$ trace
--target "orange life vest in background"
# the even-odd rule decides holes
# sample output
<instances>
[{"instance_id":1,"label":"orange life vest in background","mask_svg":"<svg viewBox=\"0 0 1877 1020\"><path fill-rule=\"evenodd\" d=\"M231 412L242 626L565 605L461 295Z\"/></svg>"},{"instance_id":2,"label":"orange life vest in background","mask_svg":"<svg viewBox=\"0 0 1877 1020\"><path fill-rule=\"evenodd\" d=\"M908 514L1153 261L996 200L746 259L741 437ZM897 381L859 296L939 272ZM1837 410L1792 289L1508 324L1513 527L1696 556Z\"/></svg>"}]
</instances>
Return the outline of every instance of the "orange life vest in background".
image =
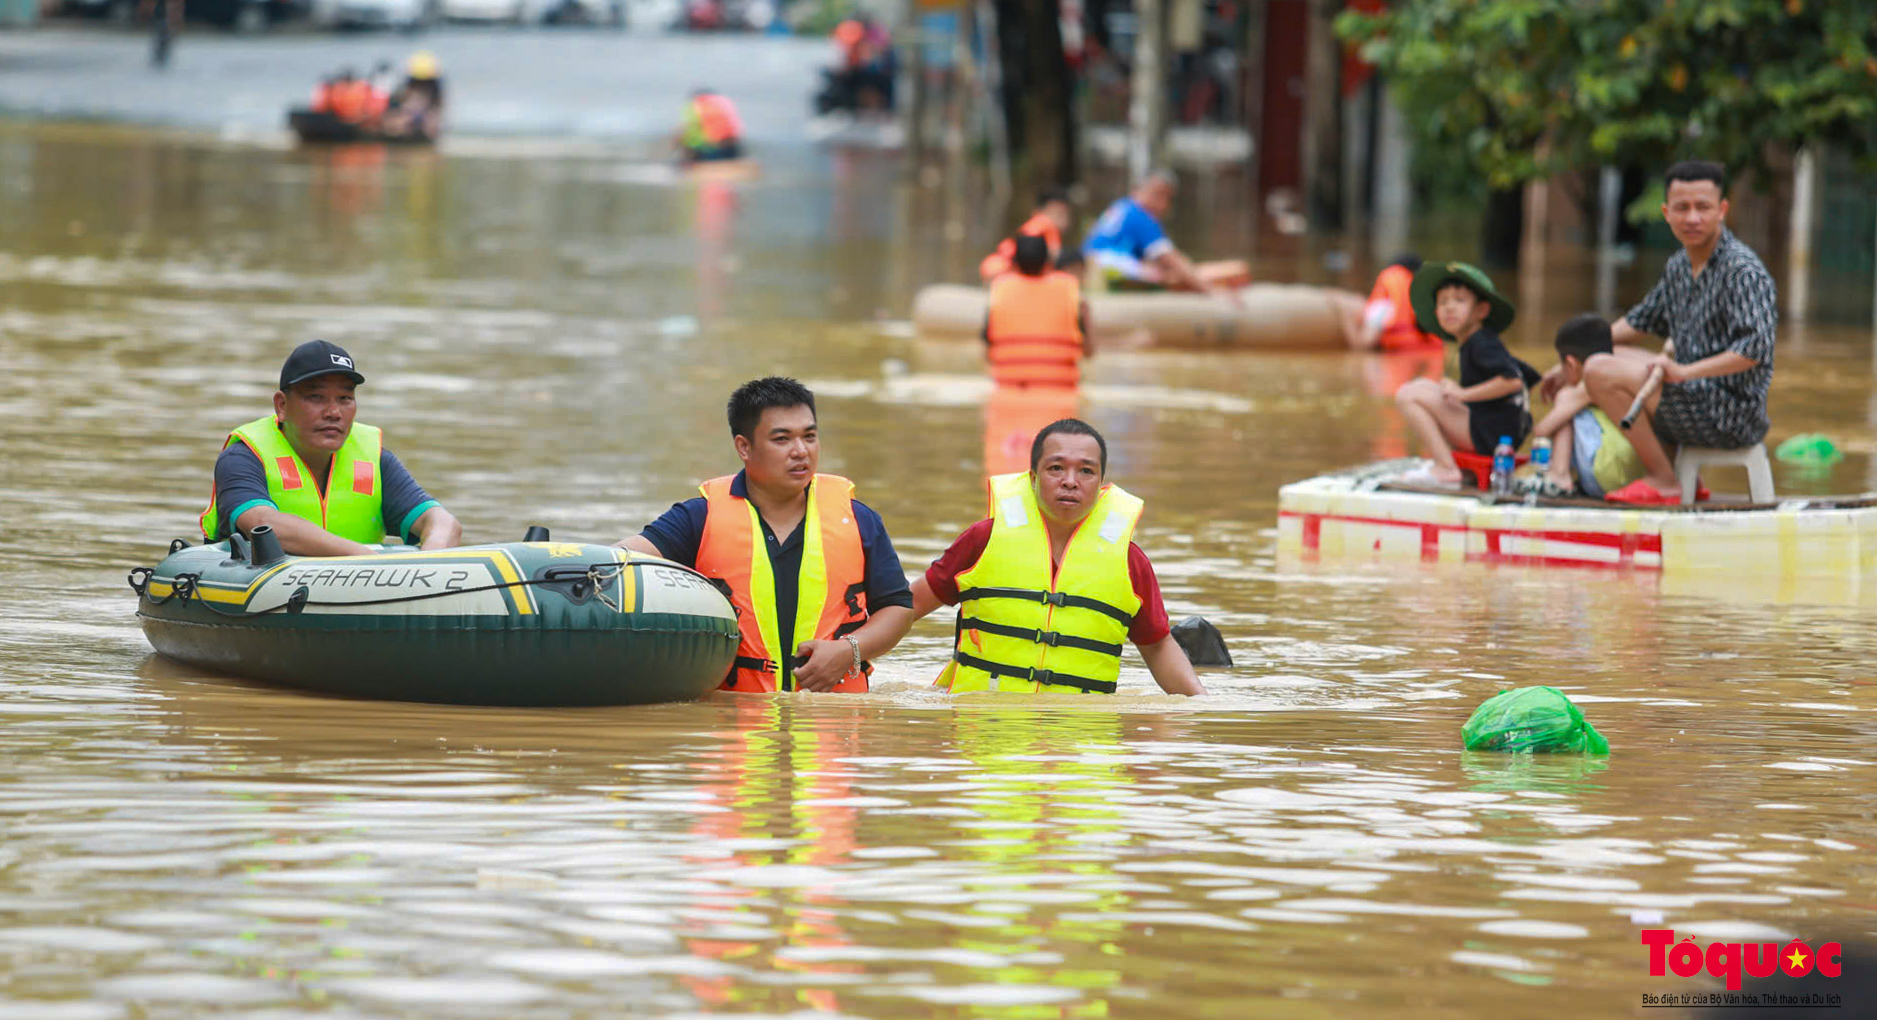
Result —
<instances>
[{"instance_id":1,"label":"orange life vest in background","mask_svg":"<svg viewBox=\"0 0 1877 1020\"><path fill-rule=\"evenodd\" d=\"M738 618L741 638L733 669L721 688L745 692L795 690L791 664L796 647L777 648L780 632L775 580L756 507L746 499L731 494L732 475L703 482L699 489L707 501L707 516L696 560L697 571L728 583ZM818 474L811 481L803 527L803 548L792 644L838 638L857 630L867 621L865 554L853 509L853 482L839 476ZM849 675L834 689L838 692L866 692L869 688L869 665L858 675Z\"/></svg>"},{"instance_id":2,"label":"orange life vest in background","mask_svg":"<svg viewBox=\"0 0 1877 1020\"><path fill-rule=\"evenodd\" d=\"M1414 274L1404 266L1393 265L1384 269L1378 276L1369 301L1387 300L1393 304L1393 315L1379 337L1381 349L1391 351L1440 349L1443 343L1437 336L1420 331L1410 299L1410 288Z\"/></svg>"},{"instance_id":3,"label":"orange life vest in background","mask_svg":"<svg viewBox=\"0 0 1877 1020\"><path fill-rule=\"evenodd\" d=\"M980 279L987 284L998 276L1014 268L1015 237L1023 235L1041 236L1046 240L1052 261L1059 255L1061 247L1060 232L1054 221L1044 214L1036 213L1019 228L1015 235L1002 240L994 252L983 259L980 264Z\"/></svg>"},{"instance_id":4,"label":"orange life vest in background","mask_svg":"<svg viewBox=\"0 0 1877 1020\"><path fill-rule=\"evenodd\" d=\"M362 84L361 97L363 118L368 121L375 122L381 119L388 109L389 94L367 81Z\"/></svg>"},{"instance_id":5,"label":"orange life vest in background","mask_svg":"<svg viewBox=\"0 0 1877 1020\"><path fill-rule=\"evenodd\" d=\"M739 139L741 134L741 124L732 104L726 97L712 93L696 96L693 101L704 138L711 146L719 146Z\"/></svg>"},{"instance_id":6,"label":"orange life vest in background","mask_svg":"<svg viewBox=\"0 0 1877 1020\"><path fill-rule=\"evenodd\" d=\"M371 90L368 82L356 79L335 83L329 90L331 113L348 122L362 122L369 116Z\"/></svg>"},{"instance_id":7,"label":"orange life vest in background","mask_svg":"<svg viewBox=\"0 0 1877 1020\"><path fill-rule=\"evenodd\" d=\"M991 284L986 333L989 344L988 360L993 379L999 385L1074 387L1078 385L1084 342L1080 324L1080 283L1073 275L1051 270L1036 278L1016 272L1002 274Z\"/></svg>"}]
</instances>

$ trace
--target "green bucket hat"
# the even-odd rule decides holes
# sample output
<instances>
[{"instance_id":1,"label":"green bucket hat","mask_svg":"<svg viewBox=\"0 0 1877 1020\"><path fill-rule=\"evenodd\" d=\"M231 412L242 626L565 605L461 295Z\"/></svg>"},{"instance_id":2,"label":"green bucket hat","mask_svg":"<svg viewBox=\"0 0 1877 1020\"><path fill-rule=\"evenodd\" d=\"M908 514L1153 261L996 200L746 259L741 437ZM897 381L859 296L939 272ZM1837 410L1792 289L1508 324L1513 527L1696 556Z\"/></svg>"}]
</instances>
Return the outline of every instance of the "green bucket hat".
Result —
<instances>
[{"instance_id":1,"label":"green bucket hat","mask_svg":"<svg viewBox=\"0 0 1877 1020\"><path fill-rule=\"evenodd\" d=\"M1439 325L1435 311L1436 295L1441 286L1449 282L1461 282L1486 299L1492 309L1482 325L1496 333L1503 332L1514 320L1516 313L1514 305L1495 290L1489 277L1479 269L1465 262L1427 262L1414 275L1410 290L1410 298L1419 328L1449 341L1456 339Z\"/></svg>"}]
</instances>

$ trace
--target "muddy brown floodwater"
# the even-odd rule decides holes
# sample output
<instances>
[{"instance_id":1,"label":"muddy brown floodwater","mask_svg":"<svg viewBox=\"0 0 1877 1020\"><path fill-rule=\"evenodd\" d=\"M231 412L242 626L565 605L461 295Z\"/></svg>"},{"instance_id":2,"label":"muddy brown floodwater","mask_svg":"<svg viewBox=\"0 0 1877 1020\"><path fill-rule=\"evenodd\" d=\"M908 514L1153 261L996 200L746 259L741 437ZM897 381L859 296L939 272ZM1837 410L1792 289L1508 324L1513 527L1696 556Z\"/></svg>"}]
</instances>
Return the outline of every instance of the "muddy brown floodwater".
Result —
<instances>
[{"instance_id":1,"label":"muddy brown floodwater","mask_svg":"<svg viewBox=\"0 0 1877 1020\"><path fill-rule=\"evenodd\" d=\"M986 455L1004 456L1008 407L990 415L974 349L911 339L875 316L905 314L921 235L905 233L892 168L868 157L785 154L751 185L699 187L589 156L269 151L97 129L0 130L0 821L0 1015L8 1018L569 1017L828 1014L863 1018L1629 1016L1647 994L1718 988L1708 979L1649 978L1641 927L1721 939L1856 941L1872 930L1877 832L1877 643L1867 606L1733 588L1663 593L1652 578L1617 574L1278 562L1274 507L1280 483L1403 449L1378 358L1105 352L1093 362L1080 410L1111 437L1111 476L1147 500L1142 534L1176 616L1201 612L1221 626L1240 667L1207 675L1210 697L1160 697L1132 654L1118 698L949 701L926 686L949 649L949 619L922 622L862 697L800 696L611 710L511 711L328 700L202 675L151 655L123 575L190 531L221 435L265 406L283 352L315 335L349 346L368 377L361 412L478 541L516 540L534 522L565 538L617 540L733 462L721 416L726 391L759 372L796 373L820 392L825 469L849 475L885 519L909 568L921 567L977 516ZM1822 430L1851 452L1830 477L1778 476L1791 493L1870 488L1871 342L1868 327L1813 325L1784 332L1774 393L1775 436ZM1471 707L1503 686L1543 682L1567 688L1616 748L1599 760L1461 754L1457 729ZM1545 331L1588 299L1588 275L1560 256L1513 343L1542 367ZM1261 276L1323 274L1302 246L1260 252ZM1623 274L1622 296L1638 296L1660 254Z\"/></svg>"}]
</instances>

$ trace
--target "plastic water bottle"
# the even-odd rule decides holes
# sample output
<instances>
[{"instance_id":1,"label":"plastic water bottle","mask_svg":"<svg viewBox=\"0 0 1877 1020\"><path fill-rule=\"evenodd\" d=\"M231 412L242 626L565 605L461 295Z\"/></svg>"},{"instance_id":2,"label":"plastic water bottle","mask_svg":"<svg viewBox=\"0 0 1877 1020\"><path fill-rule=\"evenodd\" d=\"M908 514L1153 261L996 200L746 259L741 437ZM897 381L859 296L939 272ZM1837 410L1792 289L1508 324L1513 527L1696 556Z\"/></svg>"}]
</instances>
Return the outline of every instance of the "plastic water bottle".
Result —
<instances>
[{"instance_id":1,"label":"plastic water bottle","mask_svg":"<svg viewBox=\"0 0 1877 1020\"><path fill-rule=\"evenodd\" d=\"M1531 455L1531 463L1534 469L1534 479L1542 480L1548 471L1551 455L1551 442L1548 438L1540 437L1532 440ZM1535 485L1528 494L1526 501L1528 505L1536 505L1538 489Z\"/></svg>"},{"instance_id":2,"label":"plastic water bottle","mask_svg":"<svg viewBox=\"0 0 1877 1020\"><path fill-rule=\"evenodd\" d=\"M1501 436L1494 451L1489 482L1490 490L1494 495L1505 495L1510 493L1515 462L1515 451L1510 436Z\"/></svg>"}]
</instances>

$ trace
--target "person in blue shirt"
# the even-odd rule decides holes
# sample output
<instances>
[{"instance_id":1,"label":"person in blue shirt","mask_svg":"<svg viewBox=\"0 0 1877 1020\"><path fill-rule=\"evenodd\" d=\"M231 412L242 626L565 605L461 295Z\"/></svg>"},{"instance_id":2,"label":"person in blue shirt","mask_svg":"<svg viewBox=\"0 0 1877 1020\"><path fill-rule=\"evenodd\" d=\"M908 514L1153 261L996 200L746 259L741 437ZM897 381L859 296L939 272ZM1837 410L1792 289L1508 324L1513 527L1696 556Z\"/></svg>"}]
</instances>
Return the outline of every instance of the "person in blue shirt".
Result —
<instances>
[{"instance_id":1,"label":"person in blue shirt","mask_svg":"<svg viewBox=\"0 0 1877 1020\"><path fill-rule=\"evenodd\" d=\"M1183 254L1166 234L1159 221L1169 210L1178 185L1170 170L1155 170L1140 181L1128 195L1114 201L1096 222L1083 244L1084 255L1111 290L1175 290L1221 293L1250 282L1249 267L1241 260L1195 264Z\"/></svg>"}]
</instances>

